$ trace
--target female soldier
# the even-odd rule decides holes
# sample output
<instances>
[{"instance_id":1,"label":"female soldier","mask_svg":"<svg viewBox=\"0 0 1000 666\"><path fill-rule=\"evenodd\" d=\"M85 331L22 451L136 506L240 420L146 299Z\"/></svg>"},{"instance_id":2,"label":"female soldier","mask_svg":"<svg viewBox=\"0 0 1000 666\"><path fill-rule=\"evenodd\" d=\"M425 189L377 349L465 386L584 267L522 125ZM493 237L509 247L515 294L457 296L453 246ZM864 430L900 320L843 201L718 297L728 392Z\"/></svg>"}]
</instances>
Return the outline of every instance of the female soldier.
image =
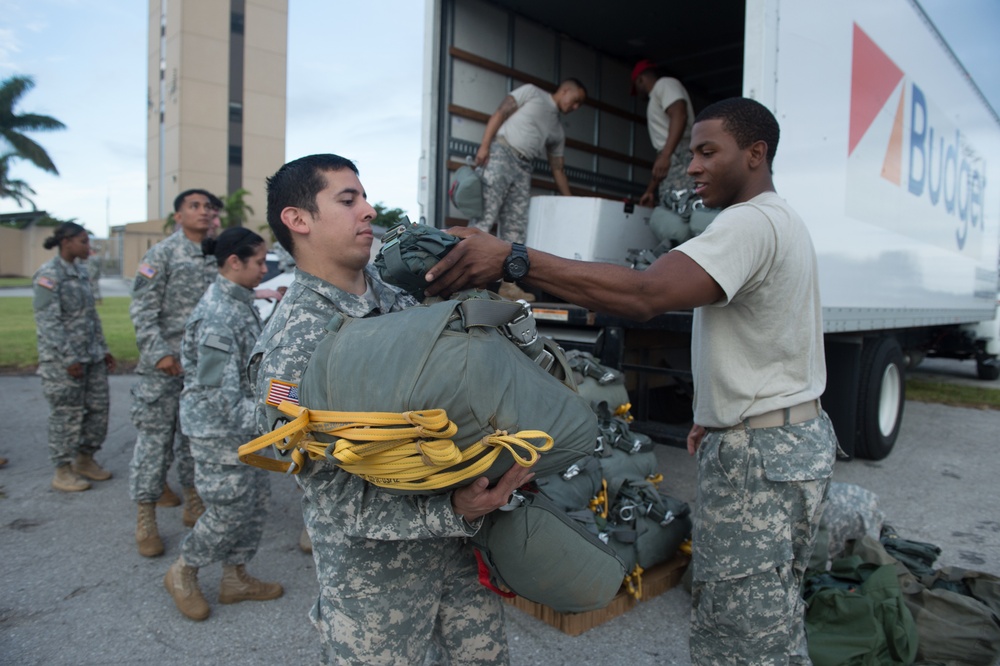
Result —
<instances>
[{"instance_id":1,"label":"female soldier","mask_svg":"<svg viewBox=\"0 0 1000 666\"><path fill-rule=\"evenodd\" d=\"M56 469L51 487L66 492L87 490L91 484L86 480L107 480L112 475L93 460L94 453L100 449L107 433L109 406L108 370L113 370L115 362L107 347L84 265L90 255L89 234L83 227L73 222L63 222L43 244L46 249L59 248L58 254L40 268L33 277L34 305L39 361L43 392L51 407L48 436L50 457Z\"/></svg>"},{"instance_id":2,"label":"female soldier","mask_svg":"<svg viewBox=\"0 0 1000 666\"><path fill-rule=\"evenodd\" d=\"M195 467L195 485L207 508L181 543L181 555L168 571L163 582L181 613L193 620L205 620L211 611L197 584L197 569L220 560L223 566L219 603L276 599L284 593L280 584L261 582L245 572L245 564L255 555L261 535L270 489L266 471L239 463L236 449L256 436L254 424L254 392L243 370L247 365L253 347L262 327L254 302L254 290L266 272L264 239L243 227L233 227L201 243L206 256L214 255L220 271L187 320L181 351L185 378L180 400L180 428L190 438Z\"/></svg>"}]
</instances>

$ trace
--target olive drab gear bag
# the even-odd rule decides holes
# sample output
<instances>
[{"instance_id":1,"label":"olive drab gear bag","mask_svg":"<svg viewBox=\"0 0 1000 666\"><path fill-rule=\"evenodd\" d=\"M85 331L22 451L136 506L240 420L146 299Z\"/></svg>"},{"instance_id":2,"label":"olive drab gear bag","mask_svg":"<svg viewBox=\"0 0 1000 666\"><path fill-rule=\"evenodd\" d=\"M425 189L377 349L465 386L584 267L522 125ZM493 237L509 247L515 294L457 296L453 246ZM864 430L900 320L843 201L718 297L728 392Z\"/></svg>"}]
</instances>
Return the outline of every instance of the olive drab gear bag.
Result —
<instances>
[{"instance_id":1,"label":"olive drab gear bag","mask_svg":"<svg viewBox=\"0 0 1000 666\"><path fill-rule=\"evenodd\" d=\"M577 350L570 350L565 353L568 362L573 371L578 392L585 398L589 400L595 412L599 412L600 405L603 403L611 413L619 415L625 414L631 407L627 390L625 386L625 378L623 372L608 367L597 361L591 353Z\"/></svg>"},{"instance_id":2,"label":"olive drab gear bag","mask_svg":"<svg viewBox=\"0 0 1000 666\"><path fill-rule=\"evenodd\" d=\"M608 520L612 545L624 560L634 561L641 569L647 569L673 558L681 544L690 536L692 528L689 506L684 502L659 492L653 482L648 480L637 481L627 480L622 483L610 509Z\"/></svg>"},{"instance_id":3,"label":"olive drab gear bag","mask_svg":"<svg viewBox=\"0 0 1000 666\"><path fill-rule=\"evenodd\" d=\"M522 489L514 492L515 507L508 511L500 510L487 514L478 533L471 539L479 554L481 581L496 591L513 593L559 612L582 612L602 608L608 605L618 592L626 573L625 565L610 547L543 495Z\"/></svg>"},{"instance_id":4,"label":"olive drab gear bag","mask_svg":"<svg viewBox=\"0 0 1000 666\"><path fill-rule=\"evenodd\" d=\"M444 492L486 475L493 483L514 464L532 465L537 477L561 471L594 450L597 420L587 402L505 336L500 329L522 320L524 304L485 298L470 298L420 306L372 318L357 319L335 314L311 358L299 386L299 405L284 402L278 407L295 420L240 448L241 461L279 471L300 471L306 459L329 462L391 492L404 494ZM271 444L292 454L291 464L253 453ZM540 347L536 359L551 360L550 352Z\"/></svg>"},{"instance_id":5,"label":"olive drab gear bag","mask_svg":"<svg viewBox=\"0 0 1000 666\"><path fill-rule=\"evenodd\" d=\"M566 512L588 507L592 499L598 495L602 486L602 469L599 459L592 454L581 458L565 469L550 475L535 477L534 481L540 492Z\"/></svg>"},{"instance_id":6,"label":"olive drab gear bag","mask_svg":"<svg viewBox=\"0 0 1000 666\"><path fill-rule=\"evenodd\" d=\"M482 218L484 209L483 204L483 191L482 180L479 174L472 166L467 164L458 168L452 178L449 189L449 198L458 210L470 218Z\"/></svg>"},{"instance_id":7,"label":"olive drab gear bag","mask_svg":"<svg viewBox=\"0 0 1000 666\"><path fill-rule=\"evenodd\" d=\"M866 562L857 554L833 561L831 571L806 578L803 594L807 607L805 618L809 655L815 666L893 666L913 663L917 653L917 627L904 599L897 576L896 566L890 563L880 564Z\"/></svg>"},{"instance_id":8,"label":"olive drab gear bag","mask_svg":"<svg viewBox=\"0 0 1000 666\"><path fill-rule=\"evenodd\" d=\"M458 238L434 227L422 224L412 224L404 216L404 223L390 229L382 236L382 245L373 262L381 277L385 282L394 285L421 300L428 285L423 276L459 242Z\"/></svg>"}]
</instances>

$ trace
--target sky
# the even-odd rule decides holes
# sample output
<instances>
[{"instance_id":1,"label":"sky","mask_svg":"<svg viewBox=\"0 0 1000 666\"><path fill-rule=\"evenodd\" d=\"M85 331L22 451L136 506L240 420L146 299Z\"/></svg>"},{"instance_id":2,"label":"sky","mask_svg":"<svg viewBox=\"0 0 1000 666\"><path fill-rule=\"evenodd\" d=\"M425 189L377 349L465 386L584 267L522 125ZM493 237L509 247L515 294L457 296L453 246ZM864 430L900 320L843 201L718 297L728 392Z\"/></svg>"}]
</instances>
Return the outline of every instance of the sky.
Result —
<instances>
[{"instance_id":1,"label":"sky","mask_svg":"<svg viewBox=\"0 0 1000 666\"><path fill-rule=\"evenodd\" d=\"M50 115L62 121L68 129L30 135L47 150L61 173L56 178L22 161L13 168L13 177L25 180L36 192L35 205L60 219L75 218L98 237L107 237L109 227L146 219L146 70L148 3L137 0L0 0L0 80L15 75L33 76L37 86L23 97L17 111ZM316 152L334 152L356 161L370 201L404 209L414 221L418 218L417 191L420 138L424 14L421 0L376 0L341 2L334 0L289 0L288 77L286 156L288 160ZM919 0L995 109L1000 109L1000 0ZM0 213L19 210L11 200L0 200Z\"/></svg>"}]
</instances>

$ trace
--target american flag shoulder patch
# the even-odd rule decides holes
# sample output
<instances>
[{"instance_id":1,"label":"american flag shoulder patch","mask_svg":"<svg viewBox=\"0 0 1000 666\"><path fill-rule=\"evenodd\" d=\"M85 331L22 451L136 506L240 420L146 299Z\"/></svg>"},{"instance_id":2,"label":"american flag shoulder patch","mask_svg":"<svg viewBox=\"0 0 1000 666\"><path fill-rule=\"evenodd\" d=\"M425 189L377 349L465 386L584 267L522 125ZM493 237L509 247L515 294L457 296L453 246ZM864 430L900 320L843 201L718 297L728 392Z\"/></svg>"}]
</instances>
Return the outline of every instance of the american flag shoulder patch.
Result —
<instances>
[{"instance_id":1,"label":"american flag shoulder patch","mask_svg":"<svg viewBox=\"0 0 1000 666\"><path fill-rule=\"evenodd\" d=\"M157 270L148 264L143 262L138 268L138 273L146 278L151 279L157 274Z\"/></svg>"},{"instance_id":2,"label":"american flag shoulder patch","mask_svg":"<svg viewBox=\"0 0 1000 666\"><path fill-rule=\"evenodd\" d=\"M37 277L36 284L39 286L46 288L50 290L54 290L56 285L53 280L45 276Z\"/></svg>"},{"instance_id":3,"label":"american flag shoulder patch","mask_svg":"<svg viewBox=\"0 0 1000 666\"><path fill-rule=\"evenodd\" d=\"M298 405L298 385L296 384L273 378L269 380L265 403L277 407L283 400Z\"/></svg>"}]
</instances>

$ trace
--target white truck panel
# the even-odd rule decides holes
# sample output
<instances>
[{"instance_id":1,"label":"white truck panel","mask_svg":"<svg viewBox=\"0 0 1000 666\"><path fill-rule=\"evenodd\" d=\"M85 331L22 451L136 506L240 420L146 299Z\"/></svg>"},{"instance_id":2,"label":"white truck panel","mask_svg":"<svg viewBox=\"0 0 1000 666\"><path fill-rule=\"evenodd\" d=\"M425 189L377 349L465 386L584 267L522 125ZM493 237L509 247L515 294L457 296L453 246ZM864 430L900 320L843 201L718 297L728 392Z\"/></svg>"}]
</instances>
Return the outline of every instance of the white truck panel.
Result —
<instances>
[{"instance_id":1,"label":"white truck panel","mask_svg":"<svg viewBox=\"0 0 1000 666\"><path fill-rule=\"evenodd\" d=\"M996 305L998 226L1000 219L1000 165L985 156L1000 155L1000 127L918 9L903 0L893 2L781 3L775 106L782 133L774 168L777 190L801 213L810 229L819 259L822 295L826 318L845 327L830 330L861 330L933 323L973 322L991 318ZM941 145L946 155L943 186L939 182ZM858 319L846 314L857 308L873 311ZM937 202L931 200L929 183L938 182Z\"/></svg>"}]
</instances>

